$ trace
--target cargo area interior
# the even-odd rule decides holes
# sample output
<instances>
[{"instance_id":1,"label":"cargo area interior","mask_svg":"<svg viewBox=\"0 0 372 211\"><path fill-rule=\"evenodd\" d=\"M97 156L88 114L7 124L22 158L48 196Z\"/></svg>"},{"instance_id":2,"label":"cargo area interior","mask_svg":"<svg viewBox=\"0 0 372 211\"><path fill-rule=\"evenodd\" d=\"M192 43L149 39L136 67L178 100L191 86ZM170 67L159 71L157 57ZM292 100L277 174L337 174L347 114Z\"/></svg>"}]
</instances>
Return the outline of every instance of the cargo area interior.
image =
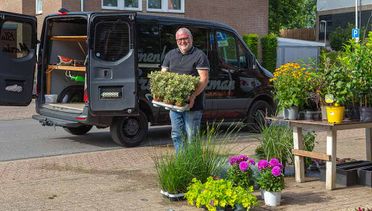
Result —
<instances>
[{"instance_id":1,"label":"cargo area interior","mask_svg":"<svg viewBox=\"0 0 372 211\"><path fill-rule=\"evenodd\" d=\"M84 89L86 86L86 64L88 52L87 43L87 22L85 18L76 17L74 18L54 18L49 20L47 24L48 35L45 48L43 48L49 52L47 60L44 77L44 90L45 104L42 106L49 109L75 113L82 113L84 106Z\"/></svg>"}]
</instances>

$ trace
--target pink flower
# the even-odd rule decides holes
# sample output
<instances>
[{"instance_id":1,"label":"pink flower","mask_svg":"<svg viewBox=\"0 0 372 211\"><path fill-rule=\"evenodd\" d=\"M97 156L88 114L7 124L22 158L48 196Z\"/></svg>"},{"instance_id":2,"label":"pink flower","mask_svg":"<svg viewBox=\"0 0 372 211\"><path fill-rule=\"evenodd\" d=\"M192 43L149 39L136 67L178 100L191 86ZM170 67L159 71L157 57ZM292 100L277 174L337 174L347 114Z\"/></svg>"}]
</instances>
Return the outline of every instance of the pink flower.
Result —
<instances>
[{"instance_id":1,"label":"pink flower","mask_svg":"<svg viewBox=\"0 0 372 211\"><path fill-rule=\"evenodd\" d=\"M239 167L242 172L248 171L247 170L249 165L246 161L242 161L241 163L240 161Z\"/></svg>"},{"instance_id":2,"label":"pink flower","mask_svg":"<svg viewBox=\"0 0 372 211\"><path fill-rule=\"evenodd\" d=\"M271 171L272 175L275 175L273 176L277 177L281 175L281 168L278 166L274 166L276 167L273 167Z\"/></svg>"},{"instance_id":3,"label":"pink flower","mask_svg":"<svg viewBox=\"0 0 372 211\"><path fill-rule=\"evenodd\" d=\"M242 155L238 155L238 159L240 162L243 161L247 161L248 159L249 158L245 155L241 154Z\"/></svg>"},{"instance_id":4,"label":"pink flower","mask_svg":"<svg viewBox=\"0 0 372 211\"><path fill-rule=\"evenodd\" d=\"M255 165L255 161L252 159L248 159L248 161L247 162L251 165Z\"/></svg>"},{"instance_id":5,"label":"pink flower","mask_svg":"<svg viewBox=\"0 0 372 211\"><path fill-rule=\"evenodd\" d=\"M268 167L269 164L267 160L260 160L258 163L258 169L260 170L265 168Z\"/></svg>"},{"instance_id":6,"label":"pink flower","mask_svg":"<svg viewBox=\"0 0 372 211\"><path fill-rule=\"evenodd\" d=\"M272 158L269 162L270 166L273 167L281 165L280 161L276 158Z\"/></svg>"},{"instance_id":7,"label":"pink flower","mask_svg":"<svg viewBox=\"0 0 372 211\"><path fill-rule=\"evenodd\" d=\"M229 159L230 166L231 165L233 165L238 163L238 159L237 156L231 156Z\"/></svg>"}]
</instances>

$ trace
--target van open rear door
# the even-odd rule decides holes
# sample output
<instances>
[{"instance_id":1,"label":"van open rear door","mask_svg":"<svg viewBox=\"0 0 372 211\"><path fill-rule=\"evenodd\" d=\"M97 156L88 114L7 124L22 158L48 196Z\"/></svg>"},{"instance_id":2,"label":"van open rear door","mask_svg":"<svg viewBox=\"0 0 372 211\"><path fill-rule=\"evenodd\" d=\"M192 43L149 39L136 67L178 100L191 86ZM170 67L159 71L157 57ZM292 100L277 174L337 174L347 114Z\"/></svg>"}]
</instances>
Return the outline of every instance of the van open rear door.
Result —
<instances>
[{"instance_id":1,"label":"van open rear door","mask_svg":"<svg viewBox=\"0 0 372 211\"><path fill-rule=\"evenodd\" d=\"M137 94L137 86L135 38L134 24L135 20L135 13L117 13L113 14L95 13L90 17L89 36L90 40L88 82L90 111L93 113L115 113L119 115L138 111Z\"/></svg>"},{"instance_id":2,"label":"van open rear door","mask_svg":"<svg viewBox=\"0 0 372 211\"><path fill-rule=\"evenodd\" d=\"M37 38L36 23L36 18L32 16L28 16L24 15L0 11L0 105L9 105L7 106L16 105L27 105L31 102L33 89L35 64L36 62L36 42Z\"/></svg>"}]
</instances>

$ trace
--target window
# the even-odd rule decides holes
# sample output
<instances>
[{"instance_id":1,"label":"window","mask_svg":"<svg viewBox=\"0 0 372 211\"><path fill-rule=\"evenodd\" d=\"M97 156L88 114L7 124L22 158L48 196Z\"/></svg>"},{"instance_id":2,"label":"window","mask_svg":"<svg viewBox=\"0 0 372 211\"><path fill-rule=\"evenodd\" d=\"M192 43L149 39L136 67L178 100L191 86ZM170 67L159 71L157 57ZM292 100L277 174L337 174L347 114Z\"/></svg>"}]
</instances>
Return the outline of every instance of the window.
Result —
<instances>
[{"instance_id":1,"label":"window","mask_svg":"<svg viewBox=\"0 0 372 211\"><path fill-rule=\"evenodd\" d=\"M102 0L102 8L105 9L109 9L126 10L130 10L141 11L142 9L142 0Z\"/></svg>"},{"instance_id":2,"label":"window","mask_svg":"<svg viewBox=\"0 0 372 211\"><path fill-rule=\"evenodd\" d=\"M239 62L237 52L237 47L235 38L231 34L224 32L217 32L216 34L217 40L218 54L218 58L219 58L221 62L238 67L239 67Z\"/></svg>"},{"instance_id":3,"label":"window","mask_svg":"<svg viewBox=\"0 0 372 211\"><path fill-rule=\"evenodd\" d=\"M200 28L188 27L186 28L189 28L193 36L193 45L201 50L208 56L209 54L208 48L209 46L209 41L208 30Z\"/></svg>"},{"instance_id":4,"label":"window","mask_svg":"<svg viewBox=\"0 0 372 211\"><path fill-rule=\"evenodd\" d=\"M157 23L156 22L154 23L141 23L137 25L138 40L139 40L137 48L138 50L138 63L149 63L153 64L155 63L160 64L165 52L163 52L163 50L160 44L160 36L159 27Z\"/></svg>"},{"instance_id":5,"label":"window","mask_svg":"<svg viewBox=\"0 0 372 211\"><path fill-rule=\"evenodd\" d=\"M36 7L36 14L41 14L43 9L43 0L36 0L35 9Z\"/></svg>"},{"instance_id":6,"label":"window","mask_svg":"<svg viewBox=\"0 0 372 211\"><path fill-rule=\"evenodd\" d=\"M180 13L184 13L185 1L186 0L148 0L147 3L147 9L148 11L157 12L169 12Z\"/></svg>"},{"instance_id":7,"label":"window","mask_svg":"<svg viewBox=\"0 0 372 211\"><path fill-rule=\"evenodd\" d=\"M32 44L31 35L33 30L31 25L27 23L20 23L11 21L7 21L0 26L0 50L7 55L12 58L22 58L26 56L30 53L30 49L32 49Z\"/></svg>"},{"instance_id":8,"label":"window","mask_svg":"<svg viewBox=\"0 0 372 211\"><path fill-rule=\"evenodd\" d=\"M244 69L248 68L247 57L248 54L247 53L241 42L240 41L238 45L239 55L239 67Z\"/></svg>"},{"instance_id":9,"label":"window","mask_svg":"<svg viewBox=\"0 0 372 211\"><path fill-rule=\"evenodd\" d=\"M129 41L130 43L129 34L129 27L128 23L107 21L102 21L96 25L95 30L94 54L96 57L106 61L116 61L126 56L129 52Z\"/></svg>"}]
</instances>

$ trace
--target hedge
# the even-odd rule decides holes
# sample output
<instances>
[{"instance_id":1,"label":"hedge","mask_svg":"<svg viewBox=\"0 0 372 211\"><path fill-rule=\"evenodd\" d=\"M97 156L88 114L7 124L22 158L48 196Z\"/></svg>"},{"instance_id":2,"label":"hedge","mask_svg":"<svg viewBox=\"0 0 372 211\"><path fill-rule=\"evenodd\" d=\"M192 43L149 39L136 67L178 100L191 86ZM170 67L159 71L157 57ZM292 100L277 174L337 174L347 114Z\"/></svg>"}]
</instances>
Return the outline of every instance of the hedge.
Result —
<instances>
[{"instance_id":1,"label":"hedge","mask_svg":"<svg viewBox=\"0 0 372 211\"><path fill-rule=\"evenodd\" d=\"M258 48L259 36L256 34L244 34L243 37L243 39L251 51L255 56L257 59L258 57Z\"/></svg>"},{"instance_id":2,"label":"hedge","mask_svg":"<svg viewBox=\"0 0 372 211\"><path fill-rule=\"evenodd\" d=\"M267 69L273 73L276 68L277 52L277 35L271 33L261 38L262 54L262 65Z\"/></svg>"}]
</instances>

